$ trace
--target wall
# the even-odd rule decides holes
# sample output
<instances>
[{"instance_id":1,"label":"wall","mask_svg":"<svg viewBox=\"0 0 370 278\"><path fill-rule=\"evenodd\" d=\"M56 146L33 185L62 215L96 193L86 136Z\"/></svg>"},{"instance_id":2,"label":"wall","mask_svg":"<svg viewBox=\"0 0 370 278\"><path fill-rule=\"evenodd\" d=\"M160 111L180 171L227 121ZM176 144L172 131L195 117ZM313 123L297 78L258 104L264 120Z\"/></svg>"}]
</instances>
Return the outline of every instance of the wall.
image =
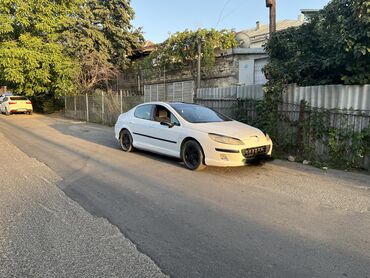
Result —
<instances>
[{"instance_id":1,"label":"wall","mask_svg":"<svg viewBox=\"0 0 370 278\"><path fill-rule=\"evenodd\" d=\"M7 92L7 87L5 86L0 86L0 95L1 95Z\"/></svg>"},{"instance_id":2,"label":"wall","mask_svg":"<svg viewBox=\"0 0 370 278\"><path fill-rule=\"evenodd\" d=\"M264 83L265 80L261 72L258 73L258 78L255 77L256 73L263 65L267 60L267 56L265 52L262 48L236 48L221 54L217 59L213 69L207 73L202 72L201 87L226 87L238 84L245 83L244 80L248 78L239 72L243 61L249 61L251 68L249 79L253 84L258 83ZM197 74L196 69L191 71L187 68L180 70L173 70L162 68L164 69L153 69L137 71L129 69L119 75L117 79L117 90L123 89L143 94L143 90L145 85L161 84L188 81L192 81L196 82Z\"/></svg>"}]
</instances>

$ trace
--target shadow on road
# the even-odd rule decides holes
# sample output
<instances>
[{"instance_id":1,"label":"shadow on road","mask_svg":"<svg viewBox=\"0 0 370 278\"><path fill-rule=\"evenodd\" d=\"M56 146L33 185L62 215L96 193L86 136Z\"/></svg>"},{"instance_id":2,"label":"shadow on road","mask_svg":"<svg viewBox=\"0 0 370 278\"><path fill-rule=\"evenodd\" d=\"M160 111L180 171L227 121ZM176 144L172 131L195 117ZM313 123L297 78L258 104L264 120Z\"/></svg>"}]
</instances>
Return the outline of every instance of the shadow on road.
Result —
<instances>
[{"instance_id":1,"label":"shadow on road","mask_svg":"<svg viewBox=\"0 0 370 278\"><path fill-rule=\"evenodd\" d=\"M122 155L125 155L114 136L114 132L112 128L95 124L77 123L73 125L69 123L60 123L60 122L49 125L53 128L59 132L65 135L72 136L96 144L122 152ZM133 153L149 159L181 167L183 167L182 162L178 159L171 157L156 154L149 152L136 149Z\"/></svg>"},{"instance_id":2,"label":"shadow on road","mask_svg":"<svg viewBox=\"0 0 370 278\"><path fill-rule=\"evenodd\" d=\"M76 122L71 125L71 122L58 122L50 125L53 128L59 132L65 135L71 136L97 144L116 150L121 150L119 144L114 136L114 132L113 128L108 127L96 124L92 124L83 122ZM136 154L155 161L161 161L161 162L181 167L184 167L182 161L179 159L159 154L152 153L147 151L141 150L136 149L134 153ZM260 167L266 162L272 160L266 160L264 161L252 161L247 165L250 167ZM214 167L207 167L205 171L220 171L225 170L226 168ZM228 168L226 169L234 169L238 171L246 167L236 167Z\"/></svg>"}]
</instances>

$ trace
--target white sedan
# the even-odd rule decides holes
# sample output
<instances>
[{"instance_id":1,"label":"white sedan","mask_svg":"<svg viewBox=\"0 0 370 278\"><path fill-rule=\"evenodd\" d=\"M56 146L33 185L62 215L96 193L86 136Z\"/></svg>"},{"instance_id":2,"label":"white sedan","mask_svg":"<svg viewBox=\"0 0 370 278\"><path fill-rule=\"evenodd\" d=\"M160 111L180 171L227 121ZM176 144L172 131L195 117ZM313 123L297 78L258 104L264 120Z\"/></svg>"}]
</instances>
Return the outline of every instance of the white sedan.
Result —
<instances>
[{"instance_id":1,"label":"white sedan","mask_svg":"<svg viewBox=\"0 0 370 278\"><path fill-rule=\"evenodd\" d=\"M193 170L203 169L206 165L213 166L243 166L252 160L271 156L273 143L267 134L256 128L231 119L209 108L195 104L176 102L171 103L161 102L152 102L138 105L129 111L119 116L115 128L115 136L124 151L129 152L136 148L174 157L181 158L187 168Z\"/></svg>"}]
</instances>

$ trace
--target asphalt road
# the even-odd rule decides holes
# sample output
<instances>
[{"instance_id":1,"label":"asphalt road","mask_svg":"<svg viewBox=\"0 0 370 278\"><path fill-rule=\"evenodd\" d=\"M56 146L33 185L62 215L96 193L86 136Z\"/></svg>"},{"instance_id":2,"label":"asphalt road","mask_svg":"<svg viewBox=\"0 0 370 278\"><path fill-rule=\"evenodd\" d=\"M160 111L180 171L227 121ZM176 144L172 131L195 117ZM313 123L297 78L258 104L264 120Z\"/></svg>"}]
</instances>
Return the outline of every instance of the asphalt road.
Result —
<instances>
[{"instance_id":1,"label":"asphalt road","mask_svg":"<svg viewBox=\"0 0 370 278\"><path fill-rule=\"evenodd\" d=\"M139 278L147 277L156 278L162 278L166 277L154 263L146 256L138 251L133 243L122 235L118 228L109 223L106 219L94 217L62 192L55 183L60 180L56 173L42 163L29 157L17 148L3 136L0 129L0 145L2 161L7 163L0 163L0 278L19 277L38 277L57 278L61 277L76 278L106 277Z\"/></svg>"},{"instance_id":2,"label":"asphalt road","mask_svg":"<svg viewBox=\"0 0 370 278\"><path fill-rule=\"evenodd\" d=\"M184 169L179 161L139 151L127 154L119 150L112 128L37 115L30 116L14 115L9 117L0 116L0 130L27 154L45 163L64 179L57 184L70 197L92 214L105 218L136 244L138 249L153 259L163 272L174 277L370 277L370 175L331 170L327 172L307 166L281 161L275 161L264 165L229 169L209 168L202 172L196 173Z\"/></svg>"}]
</instances>

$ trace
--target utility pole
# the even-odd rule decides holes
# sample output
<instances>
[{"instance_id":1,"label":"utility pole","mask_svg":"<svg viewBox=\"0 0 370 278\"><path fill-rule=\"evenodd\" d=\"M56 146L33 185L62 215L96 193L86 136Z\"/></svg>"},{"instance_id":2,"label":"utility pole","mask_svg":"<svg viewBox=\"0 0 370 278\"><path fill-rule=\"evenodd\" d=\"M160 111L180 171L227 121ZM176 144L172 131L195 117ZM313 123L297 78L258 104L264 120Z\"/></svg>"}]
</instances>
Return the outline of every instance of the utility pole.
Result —
<instances>
[{"instance_id":1,"label":"utility pole","mask_svg":"<svg viewBox=\"0 0 370 278\"><path fill-rule=\"evenodd\" d=\"M266 0L266 7L269 8L269 34L271 38L272 32L273 34L276 30L276 0Z\"/></svg>"},{"instance_id":2,"label":"utility pole","mask_svg":"<svg viewBox=\"0 0 370 278\"><path fill-rule=\"evenodd\" d=\"M197 89L199 89L201 85L201 62L202 46L202 41L200 37L199 36L198 43L198 52L197 69Z\"/></svg>"},{"instance_id":3,"label":"utility pole","mask_svg":"<svg viewBox=\"0 0 370 278\"><path fill-rule=\"evenodd\" d=\"M164 85L163 83L164 87L164 101L167 101L167 92L166 88L167 90L166 85L166 67L164 64L163 73L163 79Z\"/></svg>"}]
</instances>

